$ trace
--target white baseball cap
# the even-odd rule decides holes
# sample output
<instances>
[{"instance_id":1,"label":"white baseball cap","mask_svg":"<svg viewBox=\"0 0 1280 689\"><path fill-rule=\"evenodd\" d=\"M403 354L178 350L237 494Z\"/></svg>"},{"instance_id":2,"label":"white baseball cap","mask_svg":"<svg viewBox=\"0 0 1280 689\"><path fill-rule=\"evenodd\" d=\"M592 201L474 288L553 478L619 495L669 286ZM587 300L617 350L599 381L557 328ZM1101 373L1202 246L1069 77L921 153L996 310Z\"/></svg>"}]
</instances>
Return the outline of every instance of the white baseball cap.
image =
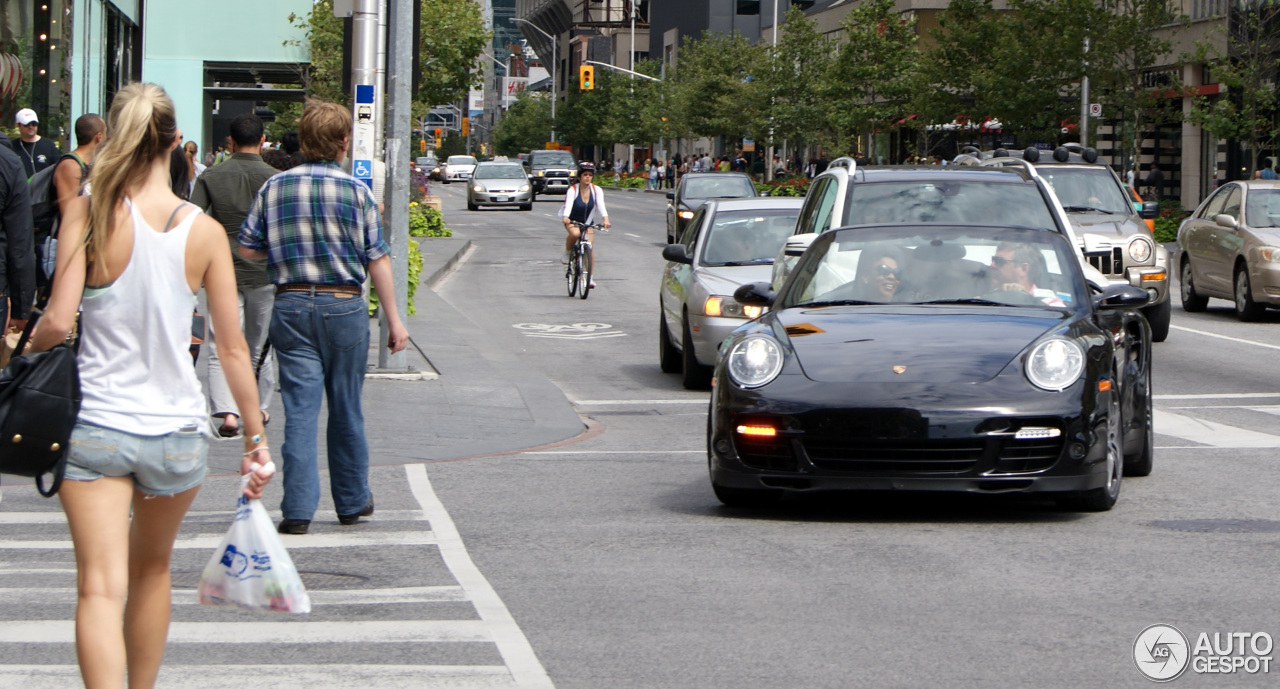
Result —
<instances>
[{"instance_id":1,"label":"white baseball cap","mask_svg":"<svg viewBox=\"0 0 1280 689\"><path fill-rule=\"evenodd\" d=\"M21 125L26 125L34 122L38 122L38 117L34 110L27 108L17 112L16 117L16 122Z\"/></svg>"}]
</instances>

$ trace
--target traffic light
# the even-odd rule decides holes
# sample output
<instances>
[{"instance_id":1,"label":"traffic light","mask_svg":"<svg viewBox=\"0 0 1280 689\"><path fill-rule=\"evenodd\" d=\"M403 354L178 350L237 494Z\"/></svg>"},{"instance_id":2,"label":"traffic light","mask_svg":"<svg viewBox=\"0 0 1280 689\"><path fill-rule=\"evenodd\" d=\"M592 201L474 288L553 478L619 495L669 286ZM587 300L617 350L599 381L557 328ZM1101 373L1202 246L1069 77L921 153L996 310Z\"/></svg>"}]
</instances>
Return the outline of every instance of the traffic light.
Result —
<instances>
[{"instance_id":1,"label":"traffic light","mask_svg":"<svg viewBox=\"0 0 1280 689\"><path fill-rule=\"evenodd\" d=\"M425 153L427 149L426 139L422 137L419 141L419 152Z\"/></svg>"},{"instance_id":2,"label":"traffic light","mask_svg":"<svg viewBox=\"0 0 1280 689\"><path fill-rule=\"evenodd\" d=\"M438 149L442 147L442 128L435 128L434 133L434 147Z\"/></svg>"},{"instance_id":3,"label":"traffic light","mask_svg":"<svg viewBox=\"0 0 1280 689\"><path fill-rule=\"evenodd\" d=\"M590 65L581 65L579 69L580 73L580 90L594 90L594 67Z\"/></svg>"},{"instance_id":4,"label":"traffic light","mask_svg":"<svg viewBox=\"0 0 1280 689\"><path fill-rule=\"evenodd\" d=\"M465 137L469 136L469 118L464 116L461 120L461 136Z\"/></svg>"}]
</instances>

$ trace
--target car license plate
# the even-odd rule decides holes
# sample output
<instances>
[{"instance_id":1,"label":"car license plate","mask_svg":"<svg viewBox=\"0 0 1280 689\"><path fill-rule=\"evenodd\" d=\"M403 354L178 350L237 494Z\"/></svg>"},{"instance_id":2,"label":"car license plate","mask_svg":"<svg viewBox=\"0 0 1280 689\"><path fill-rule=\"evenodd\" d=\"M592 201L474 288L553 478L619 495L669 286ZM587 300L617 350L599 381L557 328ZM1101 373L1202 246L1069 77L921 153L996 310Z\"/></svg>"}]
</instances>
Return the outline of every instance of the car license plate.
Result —
<instances>
[{"instance_id":1,"label":"car license plate","mask_svg":"<svg viewBox=\"0 0 1280 689\"><path fill-rule=\"evenodd\" d=\"M495 202L507 202L510 198L506 196L496 196L498 197L494 197Z\"/></svg>"}]
</instances>

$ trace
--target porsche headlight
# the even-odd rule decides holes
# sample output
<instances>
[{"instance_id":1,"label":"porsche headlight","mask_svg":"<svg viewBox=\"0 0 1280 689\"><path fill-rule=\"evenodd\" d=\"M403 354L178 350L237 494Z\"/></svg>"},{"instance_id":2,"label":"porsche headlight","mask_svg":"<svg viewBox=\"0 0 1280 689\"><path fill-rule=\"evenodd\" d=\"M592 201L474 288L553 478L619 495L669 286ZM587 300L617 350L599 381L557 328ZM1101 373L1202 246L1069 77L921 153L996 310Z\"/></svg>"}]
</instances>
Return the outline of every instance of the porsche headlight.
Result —
<instances>
[{"instance_id":1,"label":"porsche headlight","mask_svg":"<svg viewBox=\"0 0 1280 689\"><path fill-rule=\"evenodd\" d=\"M1150 258L1153 248L1151 242L1147 239L1143 237L1138 237L1129 244L1128 253L1132 260L1140 263L1145 262Z\"/></svg>"},{"instance_id":2,"label":"porsche headlight","mask_svg":"<svg viewBox=\"0 0 1280 689\"><path fill-rule=\"evenodd\" d=\"M1059 391L1068 387L1081 377L1084 367L1085 354L1081 346L1074 341L1062 338L1053 338L1040 343L1034 347L1027 358L1025 369L1026 375L1030 382L1040 388L1051 391Z\"/></svg>"},{"instance_id":3,"label":"porsche headlight","mask_svg":"<svg viewBox=\"0 0 1280 689\"><path fill-rule=\"evenodd\" d=\"M679 218L687 220L692 218L695 212L686 210L681 210L676 213Z\"/></svg>"},{"instance_id":4,"label":"porsche headlight","mask_svg":"<svg viewBox=\"0 0 1280 689\"><path fill-rule=\"evenodd\" d=\"M519 188L519 192L526 192L530 191L531 188L529 184L524 184Z\"/></svg>"},{"instance_id":5,"label":"porsche headlight","mask_svg":"<svg viewBox=\"0 0 1280 689\"><path fill-rule=\"evenodd\" d=\"M744 388L755 388L769 383L780 373L783 363L783 354L780 345L771 337L764 335L753 335L743 339L733 346L726 358L727 372L734 382Z\"/></svg>"},{"instance_id":6,"label":"porsche headlight","mask_svg":"<svg viewBox=\"0 0 1280 689\"><path fill-rule=\"evenodd\" d=\"M483 186L479 185L474 185L472 188L473 191L477 193L483 193L485 192L485 188Z\"/></svg>"}]
</instances>

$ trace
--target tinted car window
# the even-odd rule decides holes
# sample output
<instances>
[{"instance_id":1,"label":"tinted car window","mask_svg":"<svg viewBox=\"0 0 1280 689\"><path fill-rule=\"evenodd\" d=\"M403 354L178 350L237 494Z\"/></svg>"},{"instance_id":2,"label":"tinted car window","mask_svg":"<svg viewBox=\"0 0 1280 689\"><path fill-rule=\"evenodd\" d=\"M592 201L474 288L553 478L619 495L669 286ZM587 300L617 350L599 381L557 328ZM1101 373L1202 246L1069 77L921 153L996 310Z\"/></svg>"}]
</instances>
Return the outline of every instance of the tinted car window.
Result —
<instances>
[{"instance_id":1,"label":"tinted car window","mask_svg":"<svg viewBox=\"0 0 1280 689\"><path fill-rule=\"evenodd\" d=\"M473 174L473 178L478 179L524 179L526 176L522 166L512 164L494 165L486 165L482 164L477 166Z\"/></svg>"},{"instance_id":2,"label":"tinted car window","mask_svg":"<svg viewBox=\"0 0 1280 689\"><path fill-rule=\"evenodd\" d=\"M1050 184L1062 205L1068 210L1090 208L1117 214L1128 214L1132 207L1110 170L1104 167L1080 166L1076 167L1042 167L1037 171Z\"/></svg>"},{"instance_id":3,"label":"tinted car window","mask_svg":"<svg viewBox=\"0 0 1280 689\"><path fill-rule=\"evenodd\" d=\"M566 151L552 151L543 153L533 153L530 159L532 167L575 167L574 159L571 153Z\"/></svg>"},{"instance_id":4,"label":"tinted car window","mask_svg":"<svg viewBox=\"0 0 1280 689\"><path fill-rule=\"evenodd\" d=\"M727 176L723 177L700 177L687 179L682 196L686 198L702 199L715 198L744 198L757 196L754 186L748 179L736 176Z\"/></svg>"},{"instance_id":5,"label":"tinted car window","mask_svg":"<svg viewBox=\"0 0 1280 689\"><path fill-rule=\"evenodd\" d=\"M700 208L690 220L685 229L683 235L680 239L680 243L688 249L690 254L692 253L695 241L698 234L698 230L706 216L706 206Z\"/></svg>"},{"instance_id":6,"label":"tinted car window","mask_svg":"<svg viewBox=\"0 0 1280 689\"><path fill-rule=\"evenodd\" d=\"M1251 189L1247 198L1246 207L1245 224L1254 227L1262 228L1269 227L1280 227L1280 189Z\"/></svg>"},{"instance_id":7,"label":"tinted car window","mask_svg":"<svg viewBox=\"0 0 1280 689\"><path fill-rule=\"evenodd\" d=\"M827 233L815 241L802 259L779 301L782 309L797 306L832 306L841 304L926 303L960 302L982 305L1080 310L1088 303L1072 247L1057 233L1010 228L937 226L933 227L858 228ZM1015 284L1003 269L1014 264L1025 265L1030 284Z\"/></svg>"},{"instance_id":8,"label":"tinted car window","mask_svg":"<svg viewBox=\"0 0 1280 689\"><path fill-rule=\"evenodd\" d=\"M475 165L477 161L474 157L468 156L450 156L447 160L447 164L454 165Z\"/></svg>"},{"instance_id":9,"label":"tinted car window","mask_svg":"<svg viewBox=\"0 0 1280 689\"><path fill-rule=\"evenodd\" d=\"M1219 211L1223 214L1229 215L1239 221L1241 200L1240 187L1233 185L1221 211Z\"/></svg>"},{"instance_id":10,"label":"tinted car window","mask_svg":"<svg viewBox=\"0 0 1280 689\"><path fill-rule=\"evenodd\" d=\"M984 182L972 180L888 181L850 185L846 200L845 224L909 224L939 222L963 224L986 224L997 222L1001 224L1054 230L1058 229L1048 206L1037 187L1030 184Z\"/></svg>"},{"instance_id":11,"label":"tinted car window","mask_svg":"<svg viewBox=\"0 0 1280 689\"><path fill-rule=\"evenodd\" d=\"M702 259L703 265L716 265L772 263L786 239L794 229L798 209L723 211L716 214L704 237Z\"/></svg>"}]
</instances>

